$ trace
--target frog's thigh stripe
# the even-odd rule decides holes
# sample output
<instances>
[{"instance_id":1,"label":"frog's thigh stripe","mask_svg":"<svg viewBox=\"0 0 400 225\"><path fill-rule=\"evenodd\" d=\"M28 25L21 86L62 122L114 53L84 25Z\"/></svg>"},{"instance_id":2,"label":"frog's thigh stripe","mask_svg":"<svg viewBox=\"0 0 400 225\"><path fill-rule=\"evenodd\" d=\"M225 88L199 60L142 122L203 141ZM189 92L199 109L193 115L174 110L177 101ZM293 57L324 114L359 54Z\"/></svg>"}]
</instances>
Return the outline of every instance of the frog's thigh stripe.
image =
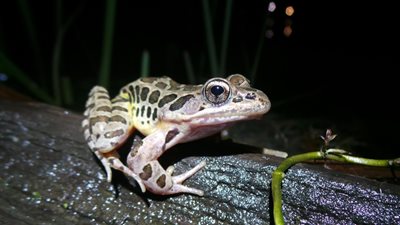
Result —
<instances>
[{"instance_id":1,"label":"frog's thigh stripe","mask_svg":"<svg viewBox=\"0 0 400 225\"><path fill-rule=\"evenodd\" d=\"M142 171L139 175L140 178L144 180L148 180L152 175L153 171L152 170L151 164L149 162L147 165L143 167L143 173Z\"/></svg>"},{"instance_id":2,"label":"frog's thigh stripe","mask_svg":"<svg viewBox=\"0 0 400 225\"><path fill-rule=\"evenodd\" d=\"M164 188L166 184L166 176L167 175L163 174L156 180L157 185L161 188Z\"/></svg>"},{"instance_id":3,"label":"frog's thigh stripe","mask_svg":"<svg viewBox=\"0 0 400 225\"><path fill-rule=\"evenodd\" d=\"M169 143L171 140L179 134L179 130L178 129L174 129L169 131L168 132L165 138L165 144Z\"/></svg>"},{"instance_id":4,"label":"frog's thigh stripe","mask_svg":"<svg viewBox=\"0 0 400 225\"><path fill-rule=\"evenodd\" d=\"M132 158L136 156L140 147L143 145L143 141L142 140L139 136L135 136L134 139L133 144L131 148L130 153L129 153Z\"/></svg>"}]
</instances>

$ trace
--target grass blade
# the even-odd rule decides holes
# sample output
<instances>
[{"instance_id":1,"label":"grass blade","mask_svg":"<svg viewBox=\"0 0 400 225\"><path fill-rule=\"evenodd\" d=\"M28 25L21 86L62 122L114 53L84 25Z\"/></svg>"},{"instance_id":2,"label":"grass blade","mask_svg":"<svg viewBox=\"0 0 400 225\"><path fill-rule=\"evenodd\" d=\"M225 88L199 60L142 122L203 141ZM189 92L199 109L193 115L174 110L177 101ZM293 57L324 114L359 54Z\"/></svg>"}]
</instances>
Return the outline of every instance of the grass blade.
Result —
<instances>
[{"instance_id":1,"label":"grass blade","mask_svg":"<svg viewBox=\"0 0 400 225\"><path fill-rule=\"evenodd\" d=\"M105 8L106 10L105 14L103 42L102 55L101 65L99 73L99 85L101 85L107 88L109 83L110 71L111 61L112 57L112 53L114 26L116 7L116 2L118 1L112 0L106 0L106 4Z\"/></svg>"},{"instance_id":2,"label":"grass blade","mask_svg":"<svg viewBox=\"0 0 400 225\"><path fill-rule=\"evenodd\" d=\"M36 67L36 73L38 74L40 81L39 83L41 83L43 87L46 87L47 79L45 76L44 70L44 66L41 50L37 36L36 30L34 24L34 19L32 16L30 8L26 0L18 0L18 4L26 27L31 47L32 47L35 65Z\"/></svg>"},{"instance_id":3,"label":"grass blade","mask_svg":"<svg viewBox=\"0 0 400 225\"><path fill-rule=\"evenodd\" d=\"M150 73L150 56L148 50L144 50L142 54L141 62L141 66L140 77L147 77Z\"/></svg>"},{"instance_id":4,"label":"grass blade","mask_svg":"<svg viewBox=\"0 0 400 225\"><path fill-rule=\"evenodd\" d=\"M193 64L192 64L190 56L188 52L186 51L185 50L183 54L184 60L184 61L187 77L190 84L195 84L196 82L195 76L193 68Z\"/></svg>"},{"instance_id":5,"label":"grass blade","mask_svg":"<svg viewBox=\"0 0 400 225\"><path fill-rule=\"evenodd\" d=\"M254 62L250 73L250 82L253 83L255 82L256 75L261 55L265 37L265 33L268 22L268 18L267 20L266 18L260 34L255 56L253 62Z\"/></svg>"},{"instance_id":6,"label":"grass blade","mask_svg":"<svg viewBox=\"0 0 400 225\"><path fill-rule=\"evenodd\" d=\"M230 25L232 10L233 0L227 0L225 11L225 15L224 22L222 38L221 45L221 49L220 64L219 73L222 74L220 75L225 74L225 68L227 52L227 48L229 40L229 35Z\"/></svg>"},{"instance_id":7,"label":"grass blade","mask_svg":"<svg viewBox=\"0 0 400 225\"><path fill-rule=\"evenodd\" d=\"M5 74L16 80L30 92L38 98L48 103L54 103L53 99L44 91L32 80L18 67L1 52L0 53L0 72Z\"/></svg>"},{"instance_id":8,"label":"grass blade","mask_svg":"<svg viewBox=\"0 0 400 225\"><path fill-rule=\"evenodd\" d=\"M205 29L207 45L210 67L212 75L217 75L218 73L218 67L217 56L214 38L213 30L211 20L211 15L210 8L208 0L204 0L202 1L203 9L203 14L205 25Z\"/></svg>"}]
</instances>

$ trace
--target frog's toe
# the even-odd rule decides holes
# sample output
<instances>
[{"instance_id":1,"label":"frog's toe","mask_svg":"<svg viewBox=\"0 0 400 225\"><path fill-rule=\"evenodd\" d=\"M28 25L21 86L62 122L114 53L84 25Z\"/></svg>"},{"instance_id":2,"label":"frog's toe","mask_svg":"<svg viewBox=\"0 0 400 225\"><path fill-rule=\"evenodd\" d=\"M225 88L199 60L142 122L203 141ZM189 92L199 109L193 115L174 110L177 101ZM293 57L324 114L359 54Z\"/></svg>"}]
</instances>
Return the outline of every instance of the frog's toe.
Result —
<instances>
[{"instance_id":1,"label":"frog's toe","mask_svg":"<svg viewBox=\"0 0 400 225\"><path fill-rule=\"evenodd\" d=\"M202 196L204 195L204 191L202 191L202 190L189 187L179 184L174 184L172 188L170 190L168 194L183 193L196 194L194 195Z\"/></svg>"},{"instance_id":2,"label":"frog's toe","mask_svg":"<svg viewBox=\"0 0 400 225\"><path fill-rule=\"evenodd\" d=\"M176 184L180 184L193 175L201 169L207 164L205 163L207 162L203 161L190 170L185 172L185 173L175 176L172 177L173 183Z\"/></svg>"},{"instance_id":3,"label":"frog's toe","mask_svg":"<svg viewBox=\"0 0 400 225\"><path fill-rule=\"evenodd\" d=\"M170 175L172 175L174 171L175 167L172 165L170 166L166 169L166 172Z\"/></svg>"}]
</instances>

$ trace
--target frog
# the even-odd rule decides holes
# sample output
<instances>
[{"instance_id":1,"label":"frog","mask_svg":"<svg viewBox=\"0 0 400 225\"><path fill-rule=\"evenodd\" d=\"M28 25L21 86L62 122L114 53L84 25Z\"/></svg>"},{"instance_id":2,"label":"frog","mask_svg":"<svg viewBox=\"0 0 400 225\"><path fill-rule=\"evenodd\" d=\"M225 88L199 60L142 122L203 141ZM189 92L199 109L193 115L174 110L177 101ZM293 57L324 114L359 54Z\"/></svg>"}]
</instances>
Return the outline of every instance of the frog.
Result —
<instances>
[{"instance_id":1,"label":"frog","mask_svg":"<svg viewBox=\"0 0 400 225\"><path fill-rule=\"evenodd\" d=\"M119 170L130 179L135 180L142 192L149 191L158 195L168 195L185 193L203 196L205 191L184 185L183 182L206 166L206 162L202 161L187 171L175 176L173 164L165 169L157 160L164 152L178 144L192 141L216 134L240 121L259 119L270 110L271 102L264 92L252 87L249 80L241 74L232 74L225 78L219 77L214 77L199 85L181 84L166 76L156 77L142 77L122 87L116 97L111 98L107 90L100 86L94 86L89 93L82 123L84 137L89 147L99 160L105 169L107 181L112 182L112 169ZM133 143L126 159L126 165L122 162L118 150L135 131L141 133L142 137L136 135L133 139Z\"/></svg>"}]
</instances>

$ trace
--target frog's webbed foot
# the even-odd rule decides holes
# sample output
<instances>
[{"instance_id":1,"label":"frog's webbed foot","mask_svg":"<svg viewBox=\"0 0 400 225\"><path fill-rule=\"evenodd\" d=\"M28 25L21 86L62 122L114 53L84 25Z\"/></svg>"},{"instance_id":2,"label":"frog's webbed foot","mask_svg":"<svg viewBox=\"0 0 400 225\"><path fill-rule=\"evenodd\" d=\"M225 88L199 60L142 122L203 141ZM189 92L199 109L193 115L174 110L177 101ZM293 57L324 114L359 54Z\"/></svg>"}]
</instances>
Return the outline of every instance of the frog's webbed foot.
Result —
<instances>
[{"instance_id":1,"label":"frog's webbed foot","mask_svg":"<svg viewBox=\"0 0 400 225\"><path fill-rule=\"evenodd\" d=\"M97 150L96 154L102 163L106 171L107 177L107 181L111 183L112 177L112 172L111 168L113 168L122 172L126 175L133 178L138 184L140 187L143 194L146 190L146 188L141 178L138 176L131 170L127 167L120 161L119 157L113 154L110 156L106 156L101 153L100 154ZM112 153L108 153L106 154L110 154Z\"/></svg>"},{"instance_id":2,"label":"frog's webbed foot","mask_svg":"<svg viewBox=\"0 0 400 225\"><path fill-rule=\"evenodd\" d=\"M206 165L206 161L203 161L190 170L182 174L176 176L172 176L172 184L173 184L169 191L168 190L169 194L182 193L189 193L201 196L205 195L203 194L205 193L201 190L189 187L182 185L183 182L201 169ZM171 166L167 168L167 172L171 172L172 174L173 168Z\"/></svg>"}]
</instances>

